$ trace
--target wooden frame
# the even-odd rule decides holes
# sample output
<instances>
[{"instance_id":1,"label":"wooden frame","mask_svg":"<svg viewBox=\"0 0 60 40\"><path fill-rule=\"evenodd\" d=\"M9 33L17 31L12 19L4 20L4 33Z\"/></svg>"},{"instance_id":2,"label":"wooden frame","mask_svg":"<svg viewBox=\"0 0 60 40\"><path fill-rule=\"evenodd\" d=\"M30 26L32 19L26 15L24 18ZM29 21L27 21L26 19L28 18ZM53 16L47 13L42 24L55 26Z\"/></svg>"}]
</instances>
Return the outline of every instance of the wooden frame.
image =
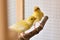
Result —
<instances>
[{"instance_id":1,"label":"wooden frame","mask_svg":"<svg viewBox=\"0 0 60 40\"><path fill-rule=\"evenodd\" d=\"M0 0L0 40L8 40L8 23L7 20L8 22L7 17L7 0ZM16 0L16 15L17 17L16 18L18 22L20 19L24 19L24 0Z\"/></svg>"},{"instance_id":2,"label":"wooden frame","mask_svg":"<svg viewBox=\"0 0 60 40\"><path fill-rule=\"evenodd\" d=\"M8 30L7 17L7 0L0 0L0 40L8 40Z\"/></svg>"},{"instance_id":3,"label":"wooden frame","mask_svg":"<svg viewBox=\"0 0 60 40\"><path fill-rule=\"evenodd\" d=\"M17 21L22 20L20 19L24 19L24 0L16 0L16 17Z\"/></svg>"}]
</instances>

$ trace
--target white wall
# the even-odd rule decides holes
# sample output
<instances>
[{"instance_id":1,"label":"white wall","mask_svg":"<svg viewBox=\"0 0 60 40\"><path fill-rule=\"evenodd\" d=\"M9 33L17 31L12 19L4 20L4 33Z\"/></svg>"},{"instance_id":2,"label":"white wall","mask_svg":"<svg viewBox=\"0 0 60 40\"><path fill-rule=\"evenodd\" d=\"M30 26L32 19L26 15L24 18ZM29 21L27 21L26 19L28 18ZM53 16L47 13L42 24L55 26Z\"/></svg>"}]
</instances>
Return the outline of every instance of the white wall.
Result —
<instances>
[{"instance_id":1,"label":"white wall","mask_svg":"<svg viewBox=\"0 0 60 40\"><path fill-rule=\"evenodd\" d=\"M16 0L8 0L8 14L9 26L15 23L16 23Z\"/></svg>"},{"instance_id":2,"label":"white wall","mask_svg":"<svg viewBox=\"0 0 60 40\"><path fill-rule=\"evenodd\" d=\"M60 40L60 0L25 0L25 15L27 19L27 16L31 15L33 12L34 5L35 6L39 6L44 13L45 15L49 16L49 19L46 24L43 30L37 35L30 39L33 40Z\"/></svg>"},{"instance_id":3,"label":"white wall","mask_svg":"<svg viewBox=\"0 0 60 40\"><path fill-rule=\"evenodd\" d=\"M33 40L60 40L60 0L25 0L25 18L26 18L32 14L33 12L34 5L35 7L36 5L39 6L44 13L45 15L49 16L49 19L46 24L43 30L37 35L30 39ZM8 9L9 13L8 11L9 15L8 14L9 20L8 18L9 21L9 25L11 25L15 23L16 21L16 3L15 5L16 0L9 0L8 3L9 3L8 7L10 7Z\"/></svg>"}]
</instances>

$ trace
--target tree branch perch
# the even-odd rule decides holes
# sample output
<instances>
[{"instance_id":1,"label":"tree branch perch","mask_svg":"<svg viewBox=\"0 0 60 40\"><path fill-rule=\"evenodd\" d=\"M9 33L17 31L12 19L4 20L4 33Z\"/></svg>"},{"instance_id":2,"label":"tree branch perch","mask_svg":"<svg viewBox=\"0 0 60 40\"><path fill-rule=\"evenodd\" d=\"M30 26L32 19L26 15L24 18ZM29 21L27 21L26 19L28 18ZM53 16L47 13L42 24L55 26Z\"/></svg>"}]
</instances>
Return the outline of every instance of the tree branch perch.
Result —
<instances>
[{"instance_id":1,"label":"tree branch perch","mask_svg":"<svg viewBox=\"0 0 60 40\"><path fill-rule=\"evenodd\" d=\"M28 40L32 37L40 32L43 28L48 18L48 16L45 16L41 23L39 24L41 25L32 31L23 35L23 38L22 36L17 40Z\"/></svg>"}]
</instances>

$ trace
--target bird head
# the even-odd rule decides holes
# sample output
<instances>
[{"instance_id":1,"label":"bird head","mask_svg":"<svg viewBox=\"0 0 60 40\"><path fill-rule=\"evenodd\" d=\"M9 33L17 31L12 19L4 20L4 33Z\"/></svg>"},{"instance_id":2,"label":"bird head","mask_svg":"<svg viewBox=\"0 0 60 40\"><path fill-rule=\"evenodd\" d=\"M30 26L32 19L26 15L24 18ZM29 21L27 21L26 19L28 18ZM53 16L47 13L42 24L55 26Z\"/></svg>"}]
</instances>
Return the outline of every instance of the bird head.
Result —
<instances>
[{"instance_id":1,"label":"bird head","mask_svg":"<svg viewBox=\"0 0 60 40\"><path fill-rule=\"evenodd\" d=\"M26 21L30 23L32 23L37 19L33 16L30 16L29 19L28 17Z\"/></svg>"},{"instance_id":2,"label":"bird head","mask_svg":"<svg viewBox=\"0 0 60 40\"><path fill-rule=\"evenodd\" d=\"M35 6L34 9L34 11L40 11L40 8L37 6Z\"/></svg>"}]
</instances>

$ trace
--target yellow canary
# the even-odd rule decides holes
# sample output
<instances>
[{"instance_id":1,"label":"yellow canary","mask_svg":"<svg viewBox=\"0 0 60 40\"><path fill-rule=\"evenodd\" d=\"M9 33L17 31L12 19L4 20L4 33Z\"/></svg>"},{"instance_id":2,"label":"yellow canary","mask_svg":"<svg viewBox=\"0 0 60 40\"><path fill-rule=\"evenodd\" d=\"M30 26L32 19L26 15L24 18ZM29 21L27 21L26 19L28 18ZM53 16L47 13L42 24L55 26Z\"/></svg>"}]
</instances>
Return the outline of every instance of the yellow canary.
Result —
<instances>
[{"instance_id":1,"label":"yellow canary","mask_svg":"<svg viewBox=\"0 0 60 40\"><path fill-rule=\"evenodd\" d=\"M33 24L33 22L37 19L33 16L28 17L26 20L21 20L15 24L9 27L10 29L20 33L25 31L29 29Z\"/></svg>"},{"instance_id":2,"label":"yellow canary","mask_svg":"<svg viewBox=\"0 0 60 40\"><path fill-rule=\"evenodd\" d=\"M31 15L37 18L34 23L35 23L41 20L44 15L43 13L38 6L35 6L34 9L34 13Z\"/></svg>"}]
</instances>

